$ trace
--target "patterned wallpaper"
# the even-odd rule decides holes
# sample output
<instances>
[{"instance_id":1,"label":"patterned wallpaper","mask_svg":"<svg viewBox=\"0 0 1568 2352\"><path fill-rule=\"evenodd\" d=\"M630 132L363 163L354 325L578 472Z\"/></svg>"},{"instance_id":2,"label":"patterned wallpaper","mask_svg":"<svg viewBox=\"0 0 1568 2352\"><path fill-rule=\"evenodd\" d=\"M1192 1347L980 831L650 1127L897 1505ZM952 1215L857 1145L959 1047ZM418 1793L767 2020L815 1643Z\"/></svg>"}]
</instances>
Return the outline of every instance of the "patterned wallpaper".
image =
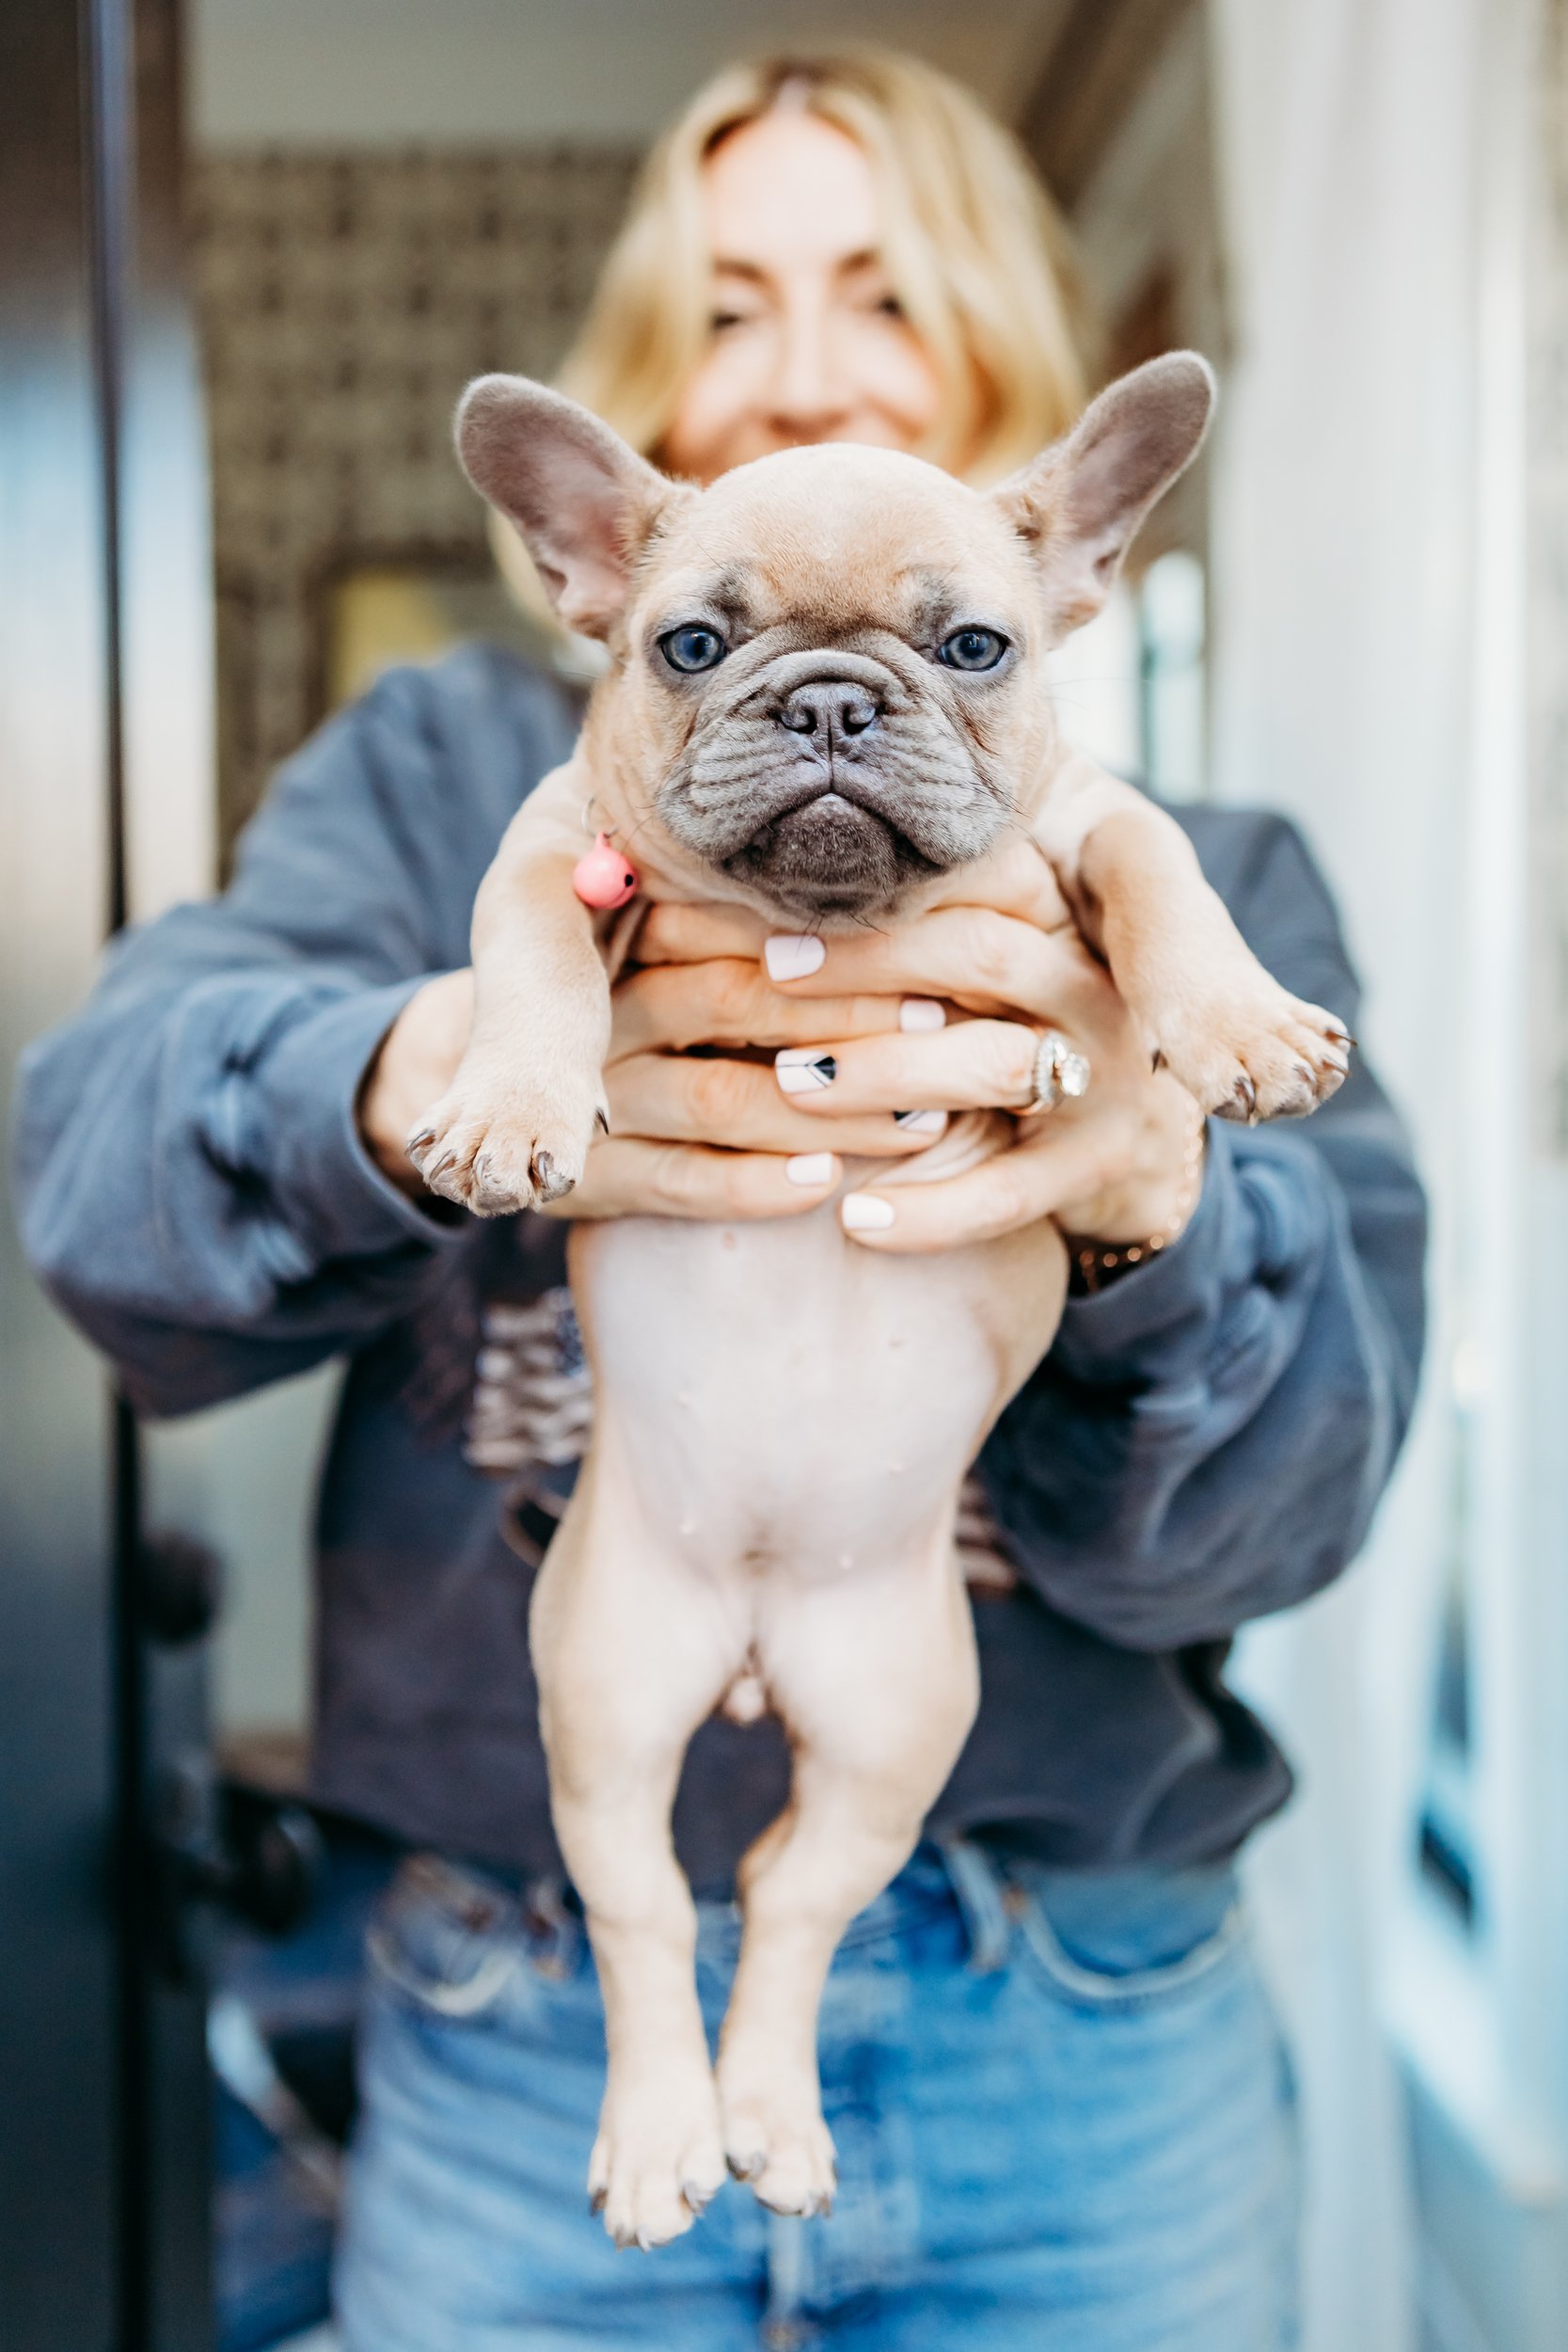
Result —
<instances>
[{"instance_id":1,"label":"patterned wallpaper","mask_svg":"<svg viewBox=\"0 0 1568 2352\"><path fill-rule=\"evenodd\" d=\"M400 153L226 152L196 166L191 185L193 261L210 403L218 612L221 804L225 843L254 804L271 771L302 739L323 710L325 607L334 579L359 563L410 558L474 579L486 569L482 513L451 456L450 424L456 394L470 374L499 366L546 375L559 361L626 201L636 158L621 152L487 152L464 150Z\"/></svg>"}]
</instances>

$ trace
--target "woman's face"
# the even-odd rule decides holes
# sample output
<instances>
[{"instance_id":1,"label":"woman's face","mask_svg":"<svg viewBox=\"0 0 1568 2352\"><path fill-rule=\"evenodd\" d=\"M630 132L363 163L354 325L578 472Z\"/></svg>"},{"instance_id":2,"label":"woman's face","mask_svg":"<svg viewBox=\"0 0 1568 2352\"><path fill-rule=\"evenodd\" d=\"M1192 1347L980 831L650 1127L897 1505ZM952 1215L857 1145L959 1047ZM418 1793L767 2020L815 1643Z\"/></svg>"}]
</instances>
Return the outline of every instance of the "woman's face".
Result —
<instances>
[{"instance_id":1,"label":"woman's face","mask_svg":"<svg viewBox=\"0 0 1568 2352\"><path fill-rule=\"evenodd\" d=\"M689 384L660 454L669 469L704 483L750 459L800 444L844 440L908 450L917 445L938 421L940 389L934 367L898 307L880 256L882 228L875 181L863 151L849 136L809 112L788 110L763 117L730 135L705 165L703 191L714 274L711 343Z\"/></svg>"}]
</instances>

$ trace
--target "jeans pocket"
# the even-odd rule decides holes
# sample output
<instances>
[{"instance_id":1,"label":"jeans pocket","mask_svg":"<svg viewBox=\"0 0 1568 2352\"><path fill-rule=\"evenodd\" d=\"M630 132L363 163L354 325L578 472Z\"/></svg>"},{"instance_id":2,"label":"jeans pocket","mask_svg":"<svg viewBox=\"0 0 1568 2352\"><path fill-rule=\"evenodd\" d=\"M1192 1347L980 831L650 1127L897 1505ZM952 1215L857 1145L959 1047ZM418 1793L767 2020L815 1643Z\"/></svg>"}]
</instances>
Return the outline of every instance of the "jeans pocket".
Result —
<instances>
[{"instance_id":1,"label":"jeans pocket","mask_svg":"<svg viewBox=\"0 0 1568 2352\"><path fill-rule=\"evenodd\" d=\"M424 2013L453 2023L484 2021L546 1984L562 1982L574 1972L580 1939L577 1924L552 1889L540 1887L523 1901L434 1855L417 1854L404 1863L370 1923L366 1946L369 1963L380 1984Z\"/></svg>"},{"instance_id":2,"label":"jeans pocket","mask_svg":"<svg viewBox=\"0 0 1568 2352\"><path fill-rule=\"evenodd\" d=\"M1155 1881L1143 1897L1132 1934L1120 1933L1106 1939L1118 1952L1115 1962L1098 1959L1093 1932L1073 1931L1071 1949L1052 1919L1049 1895L1026 1879L1014 1879L1007 1889L1007 1907L1021 1931L1027 1954L1052 1992L1081 2008L1124 2011L1174 2002L1210 1981L1223 1967L1239 1965L1248 1951L1246 1916L1240 1899L1234 1897L1221 1909L1215 1924L1211 1914L1183 1933L1184 1917L1163 1916ZM1125 1962L1129 1942L1135 1947L1141 1928L1162 1954L1152 1963Z\"/></svg>"}]
</instances>

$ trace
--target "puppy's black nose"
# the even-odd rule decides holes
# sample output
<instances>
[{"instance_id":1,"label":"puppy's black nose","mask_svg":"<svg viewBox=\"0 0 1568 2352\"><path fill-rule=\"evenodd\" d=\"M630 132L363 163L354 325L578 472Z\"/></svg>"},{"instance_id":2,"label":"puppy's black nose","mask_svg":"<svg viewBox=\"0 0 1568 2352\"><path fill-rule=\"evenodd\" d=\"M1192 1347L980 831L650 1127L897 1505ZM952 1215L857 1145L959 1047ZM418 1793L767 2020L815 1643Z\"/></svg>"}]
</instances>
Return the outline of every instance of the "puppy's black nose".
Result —
<instances>
[{"instance_id":1,"label":"puppy's black nose","mask_svg":"<svg viewBox=\"0 0 1568 2352\"><path fill-rule=\"evenodd\" d=\"M776 714L779 725L796 734L817 737L824 749L835 738L857 738L875 726L881 714L881 705L866 688L854 682L840 679L811 682L795 689Z\"/></svg>"}]
</instances>

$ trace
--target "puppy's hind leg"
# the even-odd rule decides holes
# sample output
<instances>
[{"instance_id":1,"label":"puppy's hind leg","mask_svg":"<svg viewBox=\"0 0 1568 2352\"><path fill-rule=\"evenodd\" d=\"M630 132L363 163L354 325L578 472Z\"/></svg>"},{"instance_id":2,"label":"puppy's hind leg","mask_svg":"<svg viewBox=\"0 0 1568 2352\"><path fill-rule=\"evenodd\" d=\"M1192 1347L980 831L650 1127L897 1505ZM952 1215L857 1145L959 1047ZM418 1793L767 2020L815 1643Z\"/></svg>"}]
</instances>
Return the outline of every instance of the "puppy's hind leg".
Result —
<instances>
[{"instance_id":1,"label":"puppy's hind leg","mask_svg":"<svg viewBox=\"0 0 1568 2352\"><path fill-rule=\"evenodd\" d=\"M670 1817L682 1759L691 1733L717 1702L741 1661L714 1614L702 1611L703 1588L631 1539L621 1512L612 1553L601 1541L607 1514L578 1513L575 1503L548 1555L534 1594L531 1630L557 1837L583 1908L603 1996L610 2066L588 2186L610 2236L621 2246L655 2247L687 2231L724 2180L724 2165L718 2104L694 1980L695 1911L673 1851Z\"/></svg>"},{"instance_id":2,"label":"puppy's hind leg","mask_svg":"<svg viewBox=\"0 0 1568 2352\"><path fill-rule=\"evenodd\" d=\"M769 1597L760 1649L769 1689L796 1745L791 1804L748 1853L739 1875L745 1927L740 1959L721 2043L718 2073L728 2161L765 2203L785 2214L820 2212L831 2203L834 2176L832 2145L821 2110L816 2048L818 2002L833 1953L848 1922L891 1882L912 1851L927 1813L946 1781L974 1717L979 1692L973 1622L946 1529L923 1561L829 1583L783 1583Z\"/></svg>"}]
</instances>

